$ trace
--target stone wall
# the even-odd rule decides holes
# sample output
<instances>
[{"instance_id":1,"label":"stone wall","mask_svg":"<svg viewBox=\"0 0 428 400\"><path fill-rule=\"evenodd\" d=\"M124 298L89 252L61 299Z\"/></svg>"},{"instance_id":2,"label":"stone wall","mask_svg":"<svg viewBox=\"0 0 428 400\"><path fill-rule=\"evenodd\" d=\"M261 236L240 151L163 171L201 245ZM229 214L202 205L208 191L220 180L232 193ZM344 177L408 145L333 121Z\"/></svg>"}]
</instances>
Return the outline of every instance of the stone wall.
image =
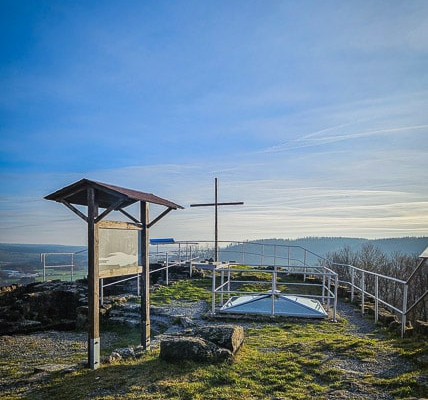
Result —
<instances>
[{"instance_id":1,"label":"stone wall","mask_svg":"<svg viewBox=\"0 0 428 400\"><path fill-rule=\"evenodd\" d=\"M76 320L78 307L87 304L87 285L83 283L73 282L50 281L42 283L33 283L27 286L15 285L4 287L0 289L0 334L23 333L40 330L53 329L74 329Z\"/></svg>"}]
</instances>

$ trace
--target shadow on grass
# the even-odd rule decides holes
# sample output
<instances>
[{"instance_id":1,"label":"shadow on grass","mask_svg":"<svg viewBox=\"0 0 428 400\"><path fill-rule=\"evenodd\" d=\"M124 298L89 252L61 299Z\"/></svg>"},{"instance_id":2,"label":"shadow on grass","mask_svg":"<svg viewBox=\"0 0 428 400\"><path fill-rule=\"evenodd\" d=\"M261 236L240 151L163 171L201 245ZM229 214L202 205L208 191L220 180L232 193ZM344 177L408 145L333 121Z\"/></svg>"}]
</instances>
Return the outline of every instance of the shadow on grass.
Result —
<instances>
[{"instance_id":1,"label":"shadow on grass","mask_svg":"<svg viewBox=\"0 0 428 400\"><path fill-rule=\"evenodd\" d=\"M69 400L91 398L124 398L127 394L129 398L192 398L192 387L196 383L201 386L197 379L189 382L188 377L192 380L192 373L199 369L207 366L207 364L199 364L189 361L174 363L163 361L156 355L147 355L145 359L115 364L106 364L95 370L83 369L67 374L59 372L52 374L46 381L40 382L27 394L26 398L30 400L51 398Z\"/></svg>"}]
</instances>

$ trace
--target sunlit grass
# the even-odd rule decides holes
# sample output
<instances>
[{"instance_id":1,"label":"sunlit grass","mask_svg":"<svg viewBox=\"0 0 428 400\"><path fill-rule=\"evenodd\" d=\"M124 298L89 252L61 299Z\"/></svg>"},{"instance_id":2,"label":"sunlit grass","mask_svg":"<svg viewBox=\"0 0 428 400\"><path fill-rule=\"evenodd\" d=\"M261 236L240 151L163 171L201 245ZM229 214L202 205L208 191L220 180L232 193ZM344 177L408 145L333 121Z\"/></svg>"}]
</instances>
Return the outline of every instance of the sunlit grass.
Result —
<instances>
[{"instance_id":1,"label":"sunlit grass","mask_svg":"<svg viewBox=\"0 0 428 400\"><path fill-rule=\"evenodd\" d=\"M379 334L360 337L350 333L348 322L344 319L336 323L324 320L295 322L284 320L274 320L270 323L264 322L247 323L245 329L245 342L232 361L213 365L188 361L173 363L160 360L158 347L149 351L140 359L103 365L94 372L84 368L68 374L53 373L47 381L39 381L31 385L31 390L24 395L28 399L44 399L51 398L68 400L85 398L98 399L161 399L218 400L270 399L277 397L288 399L328 399L331 391L348 389L352 386L364 386L369 394L378 390L389 393L396 398L422 396L426 388L421 378L428 372L425 366L415 364L413 370L388 378L375 376L369 373L351 374L337 366L334 361L340 359L365 362L374 360L386 351L411 360L427 351L427 341L421 338L401 339L388 335L383 340ZM167 304L172 300L196 301L210 299L210 280L199 279L186 281L163 287L152 293L152 303L158 305ZM139 344L139 329L113 328L118 340L105 350L106 354L114 348ZM22 388L16 393L24 393Z\"/></svg>"}]
</instances>

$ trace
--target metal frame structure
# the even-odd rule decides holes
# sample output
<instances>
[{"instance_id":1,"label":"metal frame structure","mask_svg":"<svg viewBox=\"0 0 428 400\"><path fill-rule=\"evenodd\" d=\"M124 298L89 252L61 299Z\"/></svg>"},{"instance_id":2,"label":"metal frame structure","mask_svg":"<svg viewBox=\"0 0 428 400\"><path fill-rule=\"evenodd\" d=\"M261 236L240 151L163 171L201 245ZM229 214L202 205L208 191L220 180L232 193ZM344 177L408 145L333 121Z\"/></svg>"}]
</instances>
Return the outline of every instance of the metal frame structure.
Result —
<instances>
[{"instance_id":1,"label":"metal frame structure","mask_svg":"<svg viewBox=\"0 0 428 400\"><path fill-rule=\"evenodd\" d=\"M238 295L259 295L270 294L272 299L271 316L278 315L275 311L275 295L282 292L278 288L284 288L288 285L289 286L312 288L319 290L320 294L305 294L300 291L291 291L287 290L284 294L288 296L295 296L319 299L325 306L327 311L332 310L332 320L336 321L338 277L337 273L323 266L312 266L306 265L302 268L298 269L294 266L284 266L274 265L269 267L263 266L248 268L243 268L242 265L236 264L216 262L211 263L193 263L193 266L198 269L210 270L212 279L211 300L211 314L216 314L225 303L232 297ZM271 279L262 281L260 280L239 280L234 277L240 273L245 273L249 275L262 273L271 275ZM236 286L255 283L269 285L270 289L267 291L253 291L236 289ZM289 275L302 277L302 282L297 282L293 279L285 279ZM281 280L277 279L279 275L283 278ZM309 281L309 277L316 279Z\"/></svg>"}]
</instances>

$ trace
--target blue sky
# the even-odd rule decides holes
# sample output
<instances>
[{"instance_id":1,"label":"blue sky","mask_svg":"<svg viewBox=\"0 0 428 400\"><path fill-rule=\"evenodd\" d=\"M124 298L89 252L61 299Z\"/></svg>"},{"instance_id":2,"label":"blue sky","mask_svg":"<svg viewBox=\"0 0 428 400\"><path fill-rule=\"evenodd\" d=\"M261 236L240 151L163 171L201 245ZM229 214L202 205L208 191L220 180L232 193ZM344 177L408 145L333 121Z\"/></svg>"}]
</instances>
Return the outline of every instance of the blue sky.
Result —
<instances>
[{"instance_id":1,"label":"blue sky","mask_svg":"<svg viewBox=\"0 0 428 400\"><path fill-rule=\"evenodd\" d=\"M86 244L85 223L60 204L43 200L44 196L83 177L160 195L187 208L171 213L153 228L150 236L183 239L213 239L213 209L189 208L190 203L213 201L214 176L219 178L219 201L245 201L245 206L221 208L220 239L231 240L282 237L324 236L379 237L421 236L428 234L428 1L294 1L290 0L148 1L1 1L0 6L0 242Z\"/></svg>"}]
</instances>

